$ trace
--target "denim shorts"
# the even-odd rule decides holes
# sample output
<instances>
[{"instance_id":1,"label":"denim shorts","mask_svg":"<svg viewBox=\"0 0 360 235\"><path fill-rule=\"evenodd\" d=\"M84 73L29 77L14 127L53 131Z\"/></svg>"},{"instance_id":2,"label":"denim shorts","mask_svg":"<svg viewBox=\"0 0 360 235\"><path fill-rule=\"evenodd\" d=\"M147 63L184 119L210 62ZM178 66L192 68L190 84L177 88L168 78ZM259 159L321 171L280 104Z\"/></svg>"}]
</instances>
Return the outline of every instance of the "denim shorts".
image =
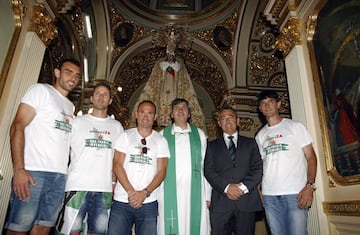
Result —
<instances>
[{"instance_id":1,"label":"denim shorts","mask_svg":"<svg viewBox=\"0 0 360 235\"><path fill-rule=\"evenodd\" d=\"M131 229L135 223L135 234L140 235L157 235L157 226L158 206L158 202L156 201L144 204L140 208L136 209L132 208L128 203L119 202L114 200L111 209L109 221L108 235L123 235L131 234Z\"/></svg>"},{"instance_id":2,"label":"denim shorts","mask_svg":"<svg viewBox=\"0 0 360 235\"><path fill-rule=\"evenodd\" d=\"M13 231L23 232L30 231L34 225L39 225L49 227L53 227L55 224L63 203L66 178L65 174L51 172L31 171L27 171L32 176L35 181L35 186L30 185L31 198L25 201L21 201L14 193L13 188L11 193L10 204L7 220L5 227L6 228Z\"/></svg>"},{"instance_id":3,"label":"denim shorts","mask_svg":"<svg viewBox=\"0 0 360 235\"><path fill-rule=\"evenodd\" d=\"M111 204L112 196L112 192L94 192L79 191L75 192L71 192L65 197L67 202L65 206L65 210L79 210L74 223L71 228L71 232L80 232L83 230L84 220L87 215L87 232L94 234L105 234L107 230L108 225L108 221ZM65 217L64 221L68 219L72 221L72 219ZM68 215L72 213L64 213Z\"/></svg>"}]
</instances>

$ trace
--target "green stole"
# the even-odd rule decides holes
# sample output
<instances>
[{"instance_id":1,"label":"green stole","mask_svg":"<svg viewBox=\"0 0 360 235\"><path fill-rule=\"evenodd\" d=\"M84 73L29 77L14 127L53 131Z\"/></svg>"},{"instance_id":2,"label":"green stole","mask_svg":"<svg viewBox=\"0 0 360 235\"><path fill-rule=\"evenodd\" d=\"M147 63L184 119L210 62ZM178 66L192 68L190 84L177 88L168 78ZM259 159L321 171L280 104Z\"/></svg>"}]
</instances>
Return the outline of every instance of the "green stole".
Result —
<instances>
[{"instance_id":1,"label":"green stole","mask_svg":"<svg viewBox=\"0 0 360 235\"><path fill-rule=\"evenodd\" d=\"M164 137L167 139L171 157L168 160L166 176L164 182L164 214L165 234L179 234L178 229L178 222L177 193L176 182L175 151L175 135L171 134L172 129L172 125L164 128ZM190 124L191 130L189 133L191 153L191 167L192 169L191 182L190 223L190 235L200 235L201 213L202 204L201 199L201 190L202 192L201 181L202 176L201 167L201 143L199 134L197 128Z\"/></svg>"}]
</instances>

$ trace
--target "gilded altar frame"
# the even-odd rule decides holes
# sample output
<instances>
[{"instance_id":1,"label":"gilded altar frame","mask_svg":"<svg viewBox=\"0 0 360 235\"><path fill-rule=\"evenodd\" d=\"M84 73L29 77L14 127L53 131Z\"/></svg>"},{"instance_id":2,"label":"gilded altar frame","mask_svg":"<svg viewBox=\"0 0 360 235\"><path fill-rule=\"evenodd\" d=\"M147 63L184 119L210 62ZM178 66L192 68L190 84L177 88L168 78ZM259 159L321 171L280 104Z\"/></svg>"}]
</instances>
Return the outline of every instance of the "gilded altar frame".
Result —
<instances>
[{"instance_id":1,"label":"gilded altar frame","mask_svg":"<svg viewBox=\"0 0 360 235\"><path fill-rule=\"evenodd\" d=\"M323 146L327 172L335 182L341 185L352 185L360 183L360 166L359 162L360 154L360 142L358 138L357 141L350 144L339 145L334 134L338 136L338 132L333 130L332 126L332 122L335 118L332 117L332 112L329 112L331 105L337 107L335 102L331 103L332 99L326 96L329 94L329 87L324 86L326 82L331 83L335 79L339 80L343 85L349 77L335 78L337 69L338 63L347 46L349 46L351 41L352 40L348 34L352 33L355 35L359 35L360 27L358 23L354 31L344 34L343 41L338 48L331 60L332 62L328 72L326 73L321 65L321 63L316 56L316 46L313 40L316 34L317 27L319 24L318 19L318 15L322 9L326 6L326 1L321 1L317 6L313 15L309 17L307 24L307 37L314 80L317 106L319 107L319 115L322 134ZM352 165L347 164L341 165L342 160L350 162L353 153L354 155L355 163L354 170ZM351 169L346 169L347 165L351 166ZM330 87L338 92L335 87ZM360 76L356 79L360 82ZM360 61L360 54L359 56L358 60ZM351 174L351 172L355 172L355 174Z\"/></svg>"}]
</instances>

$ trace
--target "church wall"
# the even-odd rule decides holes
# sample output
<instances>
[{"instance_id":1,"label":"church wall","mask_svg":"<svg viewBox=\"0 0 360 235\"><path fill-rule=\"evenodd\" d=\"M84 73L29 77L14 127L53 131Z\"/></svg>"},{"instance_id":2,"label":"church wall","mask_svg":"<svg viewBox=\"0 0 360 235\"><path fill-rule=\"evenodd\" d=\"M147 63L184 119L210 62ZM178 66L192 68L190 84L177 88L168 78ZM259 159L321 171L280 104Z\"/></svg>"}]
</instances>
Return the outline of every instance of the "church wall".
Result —
<instances>
[{"instance_id":1,"label":"church wall","mask_svg":"<svg viewBox=\"0 0 360 235\"><path fill-rule=\"evenodd\" d=\"M2 43L0 45L0 96L1 96L4 83L3 78L8 68L7 57L9 56L10 57L9 53L11 53L12 40L16 40L16 25L14 19L12 8L12 5L10 1L1 1L0 4L0 9L2 9L0 16L0 26L2 30L2 33L0 37Z\"/></svg>"}]
</instances>

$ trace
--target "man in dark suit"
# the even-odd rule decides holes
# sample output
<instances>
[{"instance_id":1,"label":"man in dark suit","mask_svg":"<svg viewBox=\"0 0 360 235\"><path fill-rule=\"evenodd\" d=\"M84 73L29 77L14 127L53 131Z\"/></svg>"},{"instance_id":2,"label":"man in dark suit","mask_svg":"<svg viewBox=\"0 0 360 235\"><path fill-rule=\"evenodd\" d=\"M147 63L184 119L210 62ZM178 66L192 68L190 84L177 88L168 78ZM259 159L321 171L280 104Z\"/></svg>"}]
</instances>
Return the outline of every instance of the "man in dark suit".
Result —
<instances>
[{"instance_id":1,"label":"man in dark suit","mask_svg":"<svg viewBox=\"0 0 360 235\"><path fill-rule=\"evenodd\" d=\"M232 226L234 226L235 234L240 235L247 235L254 234L256 218L255 219L256 211L262 210L262 205L258 189L258 186L261 181L262 173L262 162L258 148L255 139L240 136L237 130L238 121L235 110L231 108L223 108L220 113L218 123L223 131L223 135L208 143L204 165L204 173L206 178L212 187L212 192L210 210L211 235L227 235L231 234Z\"/></svg>"}]
</instances>

